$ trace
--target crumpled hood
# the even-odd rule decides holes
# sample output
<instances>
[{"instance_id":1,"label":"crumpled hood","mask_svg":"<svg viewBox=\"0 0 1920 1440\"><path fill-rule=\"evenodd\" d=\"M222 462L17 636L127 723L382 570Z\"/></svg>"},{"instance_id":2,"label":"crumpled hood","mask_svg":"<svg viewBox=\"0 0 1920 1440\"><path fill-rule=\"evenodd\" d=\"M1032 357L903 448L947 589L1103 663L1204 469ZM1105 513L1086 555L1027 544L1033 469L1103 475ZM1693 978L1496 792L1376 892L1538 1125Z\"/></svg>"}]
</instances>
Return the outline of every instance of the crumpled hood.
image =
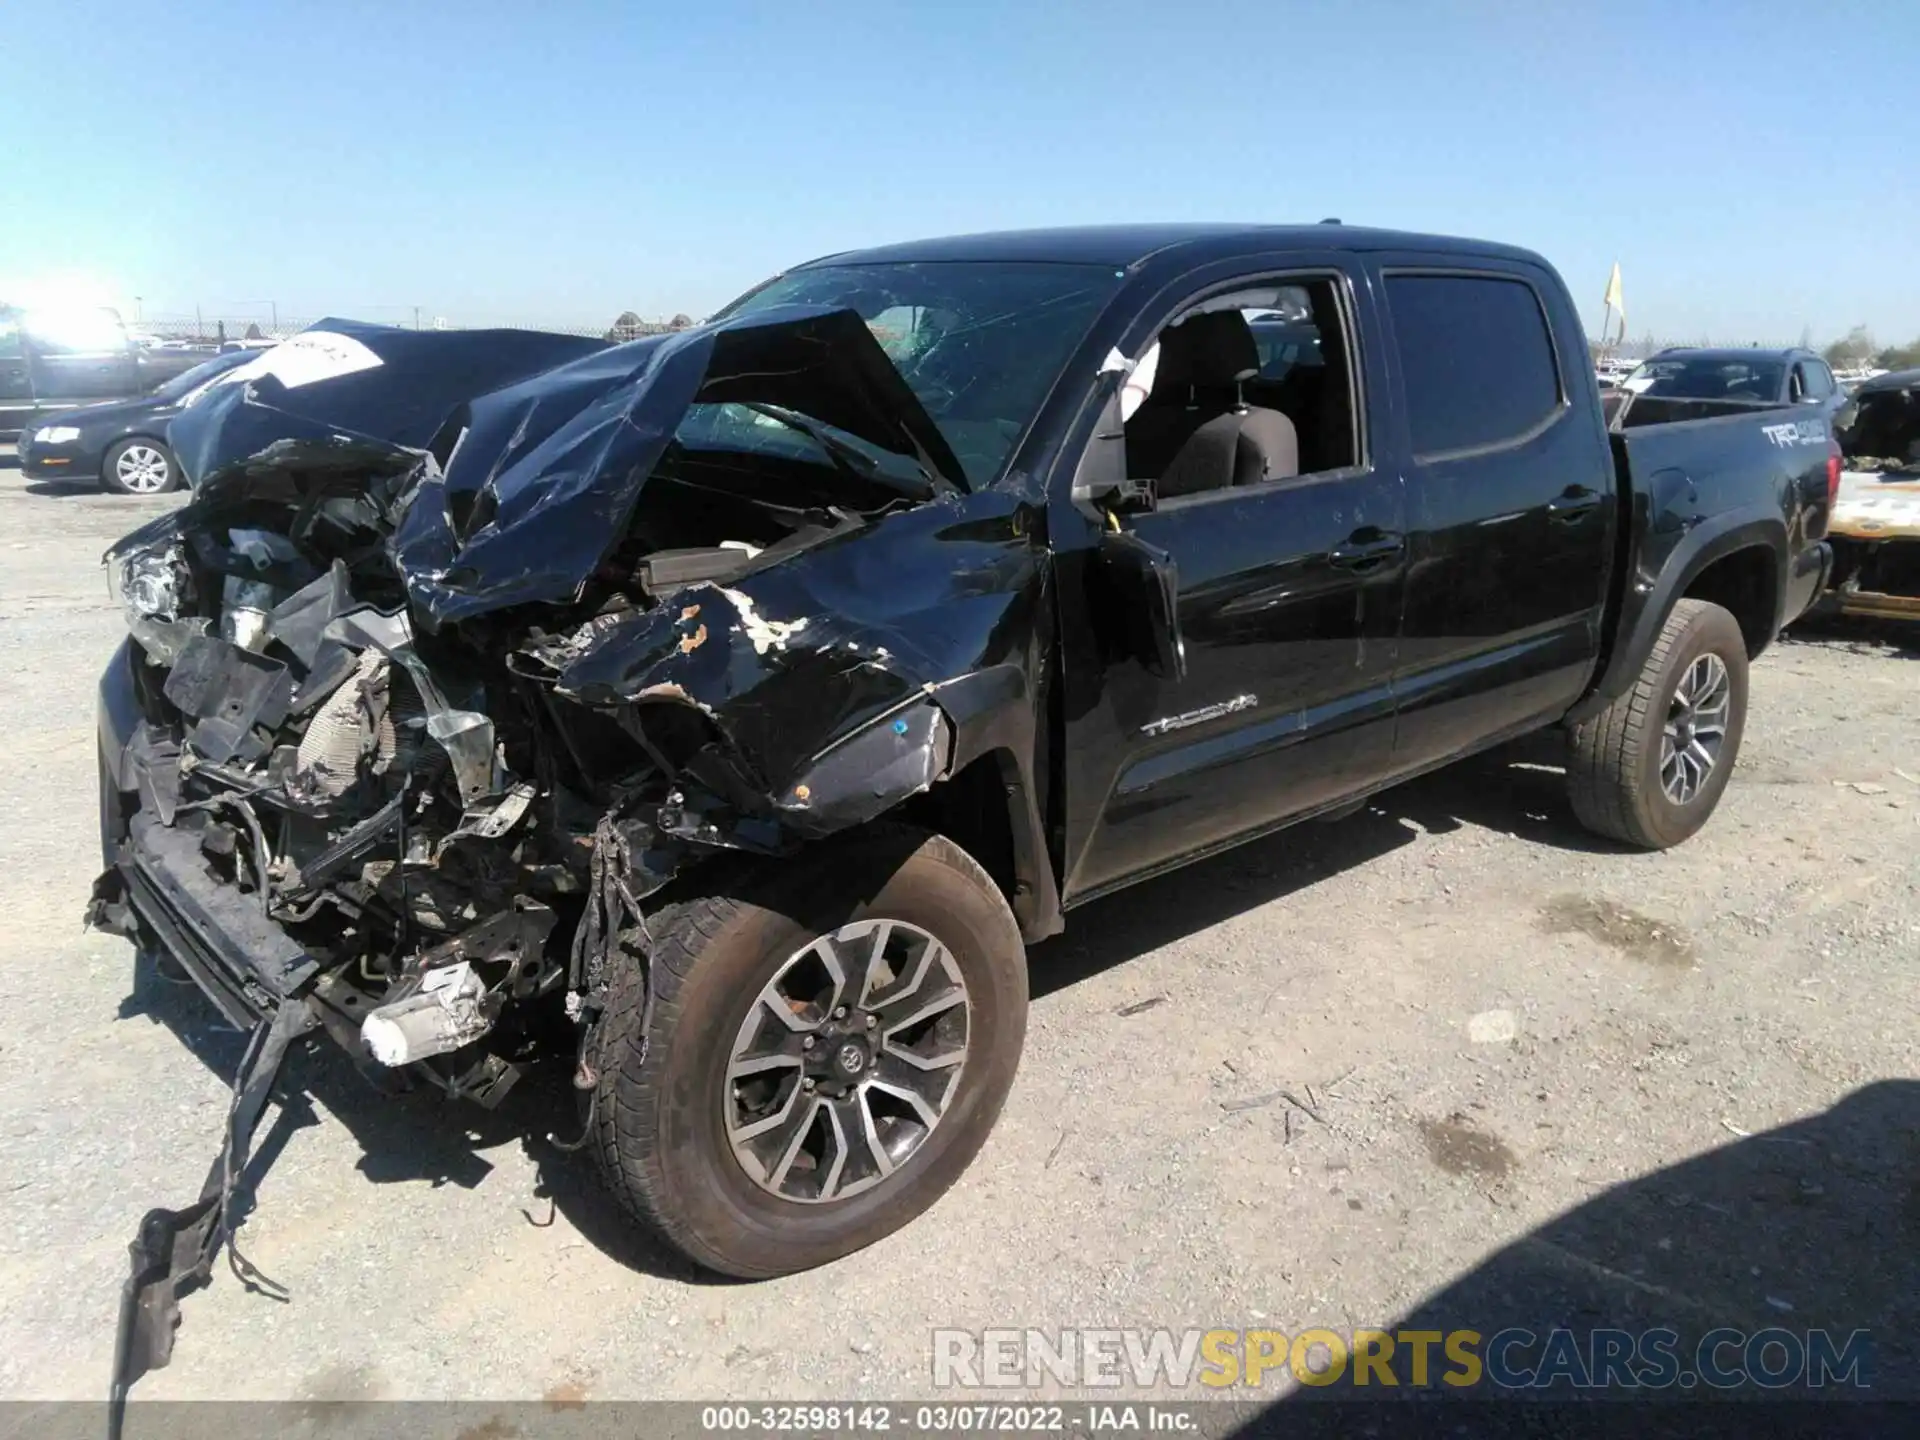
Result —
<instances>
[{"instance_id":1,"label":"crumpled hood","mask_svg":"<svg viewBox=\"0 0 1920 1440\"><path fill-rule=\"evenodd\" d=\"M196 487L195 508L243 498L294 499L307 488L422 470L393 539L393 554L418 618L429 629L507 607L570 600L621 536L644 486L691 404L749 401L786 407L918 462L963 490L965 475L946 441L857 313L849 310L777 306L688 330L616 346L533 332L415 332L329 320L271 352L278 363L236 370L173 422L174 445Z\"/></svg>"},{"instance_id":2,"label":"crumpled hood","mask_svg":"<svg viewBox=\"0 0 1920 1440\"><path fill-rule=\"evenodd\" d=\"M609 347L602 341L528 331L494 330L451 332L414 331L329 318L217 378L169 423L169 440L196 493L189 510L252 498L291 498L314 474L337 474L348 489L353 478L402 473L414 467L453 409L473 397Z\"/></svg>"},{"instance_id":3,"label":"crumpled hood","mask_svg":"<svg viewBox=\"0 0 1920 1440\"><path fill-rule=\"evenodd\" d=\"M443 476L424 485L396 535L396 550L414 606L433 626L514 605L564 600L576 592L624 530L640 492L691 405L743 400L778 405L817 419L888 450L914 456L928 469L965 488L964 474L939 431L855 311L794 306L771 308L684 332L636 341L480 398L449 424L465 428Z\"/></svg>"}]
</instances>

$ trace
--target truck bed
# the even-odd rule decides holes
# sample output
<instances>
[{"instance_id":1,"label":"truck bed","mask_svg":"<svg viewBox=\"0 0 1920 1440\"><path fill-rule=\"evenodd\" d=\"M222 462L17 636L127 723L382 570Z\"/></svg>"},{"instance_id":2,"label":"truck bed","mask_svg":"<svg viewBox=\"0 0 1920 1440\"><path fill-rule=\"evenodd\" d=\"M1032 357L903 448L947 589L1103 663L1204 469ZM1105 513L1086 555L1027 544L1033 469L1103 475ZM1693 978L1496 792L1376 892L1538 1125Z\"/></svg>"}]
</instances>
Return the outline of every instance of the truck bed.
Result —
<instances>
[{"instance_id":1,"label":"truck bed","mask_svg":"<svg viewBox=\"0 0 1920 1440\"><path fill-rule=\"evenodd\" d=\"M1789 408L1780 402L1762 400L1674 397L1641 395L1630 397L1619 409L1609 412L1609 420L1616 428L1633 429L1707 419L1728 417Z\"/></svg>"},{"instance_id":2,"label":"truck bed","mask_svg":"<svg viewBox=\"0 0 1920 1440\"><path fill-rule=\"evenodd\" d=\"M1778 628L1803 612L1824 584L1832 552L1823 545L1840 454L1824 418L1789 419L1785 405L1740 403L1728 412L1701 418L1656 422L1649 417L1610 434L1626 524L1621 525L1613 603L1618 620L1609 628L1613 651L1642 654L1649 637L1638 632L1666 614L1672 599L1662 587L1677 572L1667 562L1683 545L1696 546L1709 555L1759 541L1781 559L1779 573L1747 577L1745 583L1764 586L1771 592L1773 623L1747 636L1753 654L1770 642ZM1681 402L1728 406L1734 402Z\"/></svg>"}]
</instances>

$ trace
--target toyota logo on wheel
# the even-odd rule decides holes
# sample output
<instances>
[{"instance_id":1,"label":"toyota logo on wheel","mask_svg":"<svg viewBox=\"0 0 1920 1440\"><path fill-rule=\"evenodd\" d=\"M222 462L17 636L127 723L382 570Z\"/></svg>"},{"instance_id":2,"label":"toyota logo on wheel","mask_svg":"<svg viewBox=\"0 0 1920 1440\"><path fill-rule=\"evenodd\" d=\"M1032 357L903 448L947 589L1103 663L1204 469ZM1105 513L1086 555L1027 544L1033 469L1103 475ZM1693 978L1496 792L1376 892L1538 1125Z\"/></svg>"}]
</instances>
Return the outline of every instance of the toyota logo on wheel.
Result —
<instances>
[{"instance_id":1,"label":"toyota logo on wheel","mask_svg":"<svg viewBox=\"0 0 1920 1440\"><path fill-rule=\"evenodd\" d=\"M859 1044L849 1043L842 1046L836 1057L837 1065L848 1074L856 1074L863 1068L865 1056Z\"/></svg>"}]
</instances>

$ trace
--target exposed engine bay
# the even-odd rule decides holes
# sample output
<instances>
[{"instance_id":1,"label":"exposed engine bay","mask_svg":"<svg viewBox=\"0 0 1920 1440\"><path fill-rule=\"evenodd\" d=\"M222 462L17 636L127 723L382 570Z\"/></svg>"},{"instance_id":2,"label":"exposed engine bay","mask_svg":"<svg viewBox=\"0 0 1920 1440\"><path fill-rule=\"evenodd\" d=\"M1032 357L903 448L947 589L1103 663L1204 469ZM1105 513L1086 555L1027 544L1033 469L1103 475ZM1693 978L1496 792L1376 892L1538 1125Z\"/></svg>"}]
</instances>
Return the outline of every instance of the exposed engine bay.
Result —
<instances>
[{"instance_id":1,"label":"exposed engine bay","mask_svg":"<svg viewBox=\"0 0 1920 1440\"><path fill-rule=\"evenodd\" d=\"M127 613L118 754L103 753L103 828L109 851L88 919L186 968L233 1022L256 1035L235 1094L263 1092L290 1039L321 1026L372 1072L400 1071L455 1096L494 1106L556 1037L582 1069L611 964L645 964L645 901L698 860L732 851L772 855L875 816L947 775L957 758L954 714L978 714L1014 586L970 584L967 569L1031 563L1015 501L953 548L953 573L919 575L874 598L870 562L833 553L874 526L946 524L937 500L967 493L964 470L854 312L787 307L624 347L508 331L429 337L324 321L296 372L243 366L176 421L172 438L197 486L189 504L126 537L108 556L110 579ZM115 1394L169 1353L175 1297L210 1268L257 1105L236 1114L199 1206L148 1215L125 1302Z\"/></svg>"}]
</instances>

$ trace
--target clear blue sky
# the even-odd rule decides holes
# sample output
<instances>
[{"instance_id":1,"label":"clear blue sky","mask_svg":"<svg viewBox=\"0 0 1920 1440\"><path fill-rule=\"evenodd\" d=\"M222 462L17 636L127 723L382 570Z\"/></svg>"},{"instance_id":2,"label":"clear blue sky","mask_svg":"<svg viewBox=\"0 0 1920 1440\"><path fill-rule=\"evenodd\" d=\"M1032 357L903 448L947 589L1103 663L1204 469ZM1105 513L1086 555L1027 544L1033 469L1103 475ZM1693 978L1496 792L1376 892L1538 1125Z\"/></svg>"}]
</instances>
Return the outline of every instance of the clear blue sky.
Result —
<instances>
[{"instance_id":1,"label":"clear blue sky","mask_svg":"<svg viewBox=\"0 0 1920 1440\"><path fill-rule=\"evenodd\" d=\"M1321 218L1507 239L1543 251L1569 278L1591 330L1611 262L1622 262L1631 333L1727 340L1829 338L1866 321L1884 344L1920 335L1920 174L1911 122L1920 4L1698 0L1437 4L1135 3L730 3L218 3L13 0L3 24L7 102L0 104L0 296L52 273L88 275L155 312L318 313L602 323L623 309L702 314L781 266L837 248L963 230L1129 219L1315 220Z\"/></svg>"}]
</instances>

